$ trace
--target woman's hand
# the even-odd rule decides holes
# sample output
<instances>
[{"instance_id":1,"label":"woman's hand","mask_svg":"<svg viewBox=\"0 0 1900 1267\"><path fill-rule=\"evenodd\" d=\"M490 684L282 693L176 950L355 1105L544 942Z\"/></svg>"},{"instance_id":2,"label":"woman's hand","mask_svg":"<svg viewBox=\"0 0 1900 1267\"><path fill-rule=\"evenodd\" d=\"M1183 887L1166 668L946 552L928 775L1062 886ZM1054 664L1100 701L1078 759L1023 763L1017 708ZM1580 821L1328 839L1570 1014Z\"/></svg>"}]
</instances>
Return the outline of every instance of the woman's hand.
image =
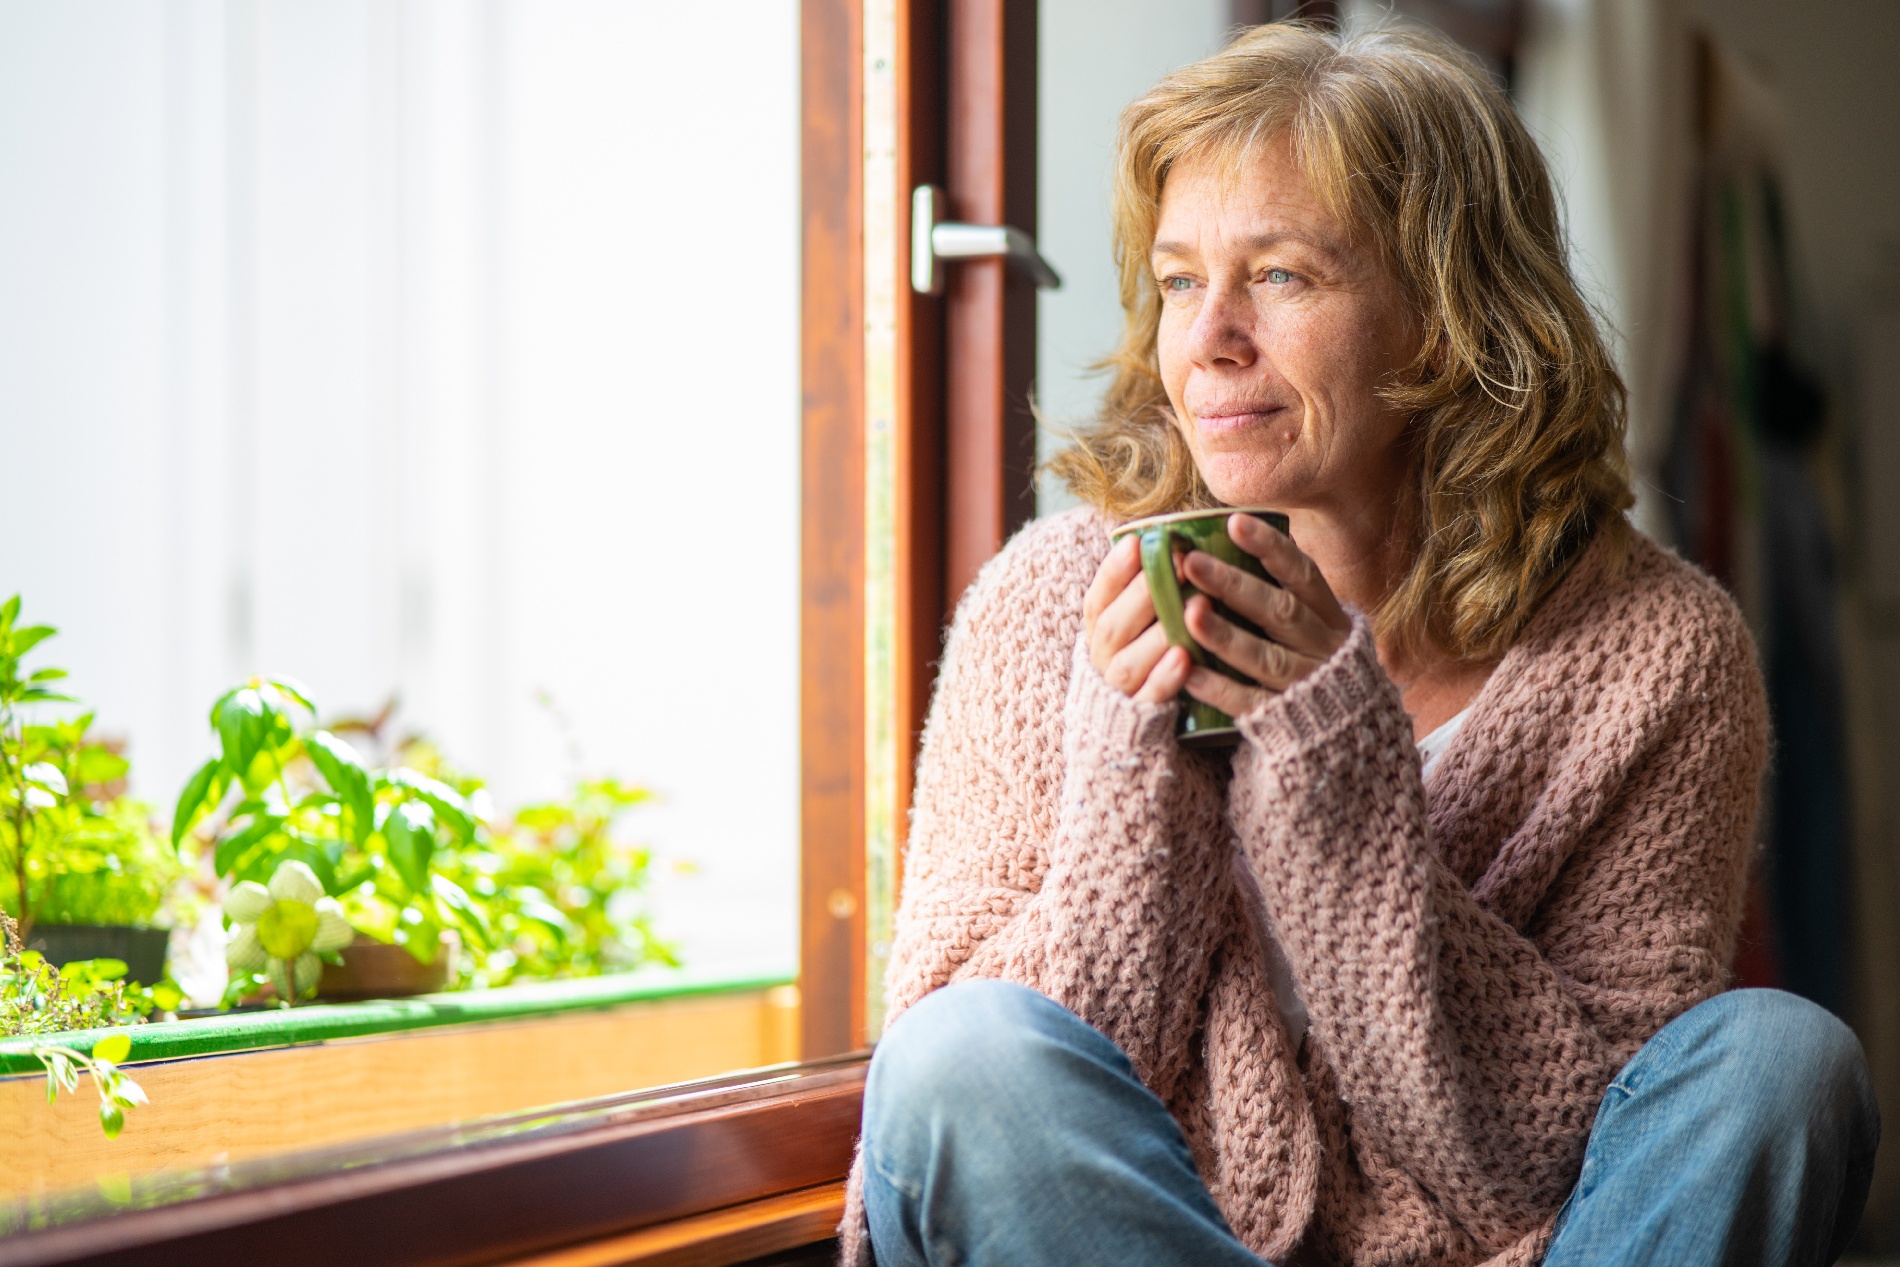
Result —
<instances>
[{"instance_id":1,"label":"woman's hand","mask_svg":"<svg viewBox=\"0 0 1900 1267\"><path fill-rule=\"evenodd\" d=\"M1156 617L1141 567L1138 539L1132 533L1114 546L1099 567L1084 599L1085 635L1092 664L1109 684L1124 694L1150 704L1172 701L1189 681L1192 662L1185 649L1170 646Z\"/></svg>"},{"instance_id":2,"label":"woman's hand","mask_svg":"<svg viewBox=\"0 0 1900 1267\"><path fill-rule=\"evenodd\" d=\"M1260 559L1267 572L1281 582L1277 587L1200 551L1187 554L1182 573L1200 592L1187 601L1184 616L1189 631L1203 648L1260 685L1250 686L1207 668L1193 667L1186 677L1185 689L1194 698L1238 717L1315 670L1345 642L1352 624L1316 566L1286 535L1249 514L1234 514L1227 520L1228 535L1240 548ZM1216 612L1210 596L1265 630L1267 639L1248 633Z\"/></svg>"}]
</instances>

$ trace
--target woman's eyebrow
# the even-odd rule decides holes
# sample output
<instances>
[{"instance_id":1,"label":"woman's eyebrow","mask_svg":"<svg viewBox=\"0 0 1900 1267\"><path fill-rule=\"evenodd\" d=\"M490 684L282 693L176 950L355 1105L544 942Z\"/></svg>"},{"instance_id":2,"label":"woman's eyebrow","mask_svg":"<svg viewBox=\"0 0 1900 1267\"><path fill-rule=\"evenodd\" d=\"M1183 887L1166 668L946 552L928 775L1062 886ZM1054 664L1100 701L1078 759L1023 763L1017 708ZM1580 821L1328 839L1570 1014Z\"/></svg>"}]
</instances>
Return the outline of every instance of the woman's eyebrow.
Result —
<instances>
[{"instance_id":1,"label":"woman's eyebrow","mask_svg":"<svg viewBox=\"0 0 1900 1267\"><path fill-rule=\"evenodd\" d=\"M1335 261L1341 259L1344 254L1342 245L1320 236L1298 230L1284 230L1275 232L1265 233L1242 239L1242 244L1246 249L1254 251L1270 249L1284 244L1297 244L1317 251Z\"/></svg>"},{"instance_id":2,"label":"woman's eyebrow","mask_svg":"<svg viewBox=\"0 0 1900 1267\"><path fill-rule=\"evenodd\" d=\"M1249 251L1263 250L1287 243L1296 243L1318 251L1336 260L1342 257L1344 253L1340 245L1298 230L1283 230L1255 235L1240 239L1240 246ZM1195 249L1188 244L1166 240L1156 240L1151 249L1151 257L1192 255Z\"/></svg>"}]
</instances>

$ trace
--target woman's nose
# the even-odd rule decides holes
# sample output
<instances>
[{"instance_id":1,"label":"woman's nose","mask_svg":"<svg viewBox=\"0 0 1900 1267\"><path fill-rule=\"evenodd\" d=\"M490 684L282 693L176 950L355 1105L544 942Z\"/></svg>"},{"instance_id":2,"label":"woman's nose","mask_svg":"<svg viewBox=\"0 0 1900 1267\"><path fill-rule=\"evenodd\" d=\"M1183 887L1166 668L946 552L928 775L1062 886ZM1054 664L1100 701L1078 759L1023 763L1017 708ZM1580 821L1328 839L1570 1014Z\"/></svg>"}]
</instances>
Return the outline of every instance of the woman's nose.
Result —
<instances>
[{"instance_id":1,"label":"woman's nose","mask_svg":"<svg viewBox=\"0 0 1900 1267\"><path fill-rule=\"evenodd\" d=\"M1209 288L1190 329L1187 349L1192 362L1204 367L1225 364L1243 368L1253 363L1255 352L1247 295L1218 284Z\"/></svg>"}]
</instances>

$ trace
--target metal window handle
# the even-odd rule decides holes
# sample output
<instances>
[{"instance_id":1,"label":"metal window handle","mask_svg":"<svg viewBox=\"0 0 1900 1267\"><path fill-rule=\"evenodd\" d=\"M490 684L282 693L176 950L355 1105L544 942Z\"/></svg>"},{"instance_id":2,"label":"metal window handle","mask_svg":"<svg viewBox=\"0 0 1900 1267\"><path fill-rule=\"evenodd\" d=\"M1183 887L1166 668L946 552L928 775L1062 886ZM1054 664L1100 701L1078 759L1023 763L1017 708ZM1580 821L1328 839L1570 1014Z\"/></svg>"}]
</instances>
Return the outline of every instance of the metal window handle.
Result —
<instances>
[{"instance_id":1,"label":"metal window handle","mask_svg":"<svg viewBox=\"0 0 1900 1267\"><path fill-rule=\"evenodd\" d=\"M949 259L1003 258L1023 269L1039 288L1057 289L1062 284L1059 275L1039 253L1033 238L1018 228L1007 225L987 226L941 221L946 204L944 192L934 186L920 185L912 193L911 285L917 293L936 295L943 292L942 260Z\"/></svg>"}]
</instances>

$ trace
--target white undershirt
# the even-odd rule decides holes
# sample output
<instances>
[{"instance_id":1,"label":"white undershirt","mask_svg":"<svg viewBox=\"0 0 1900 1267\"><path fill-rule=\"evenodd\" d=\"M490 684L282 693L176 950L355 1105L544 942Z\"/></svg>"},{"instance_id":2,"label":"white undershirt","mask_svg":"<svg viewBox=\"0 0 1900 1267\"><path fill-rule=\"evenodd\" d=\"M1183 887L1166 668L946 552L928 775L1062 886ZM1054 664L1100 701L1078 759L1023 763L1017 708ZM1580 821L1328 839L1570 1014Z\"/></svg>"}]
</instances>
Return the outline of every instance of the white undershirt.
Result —
<instances>
[{"instance_id":1,"label":"white undershirt","mask_svg":"<svg viewBox=\"0 0 1900 1267\"><path fill-rule=\"evenodd\" d=\"M1308 1012L1299 994L1290 965L1281 947L1257 879L1241 854L1236 853L1234 861L1235 877L1254 921L1257 936L1262 946L1268 978L1294 1051L1299 1051L1308 1027ZM1468 706L1416 743L1422 766L1422 776L1427 779L1471 712Z\"/></svg>"}]
</instances>

